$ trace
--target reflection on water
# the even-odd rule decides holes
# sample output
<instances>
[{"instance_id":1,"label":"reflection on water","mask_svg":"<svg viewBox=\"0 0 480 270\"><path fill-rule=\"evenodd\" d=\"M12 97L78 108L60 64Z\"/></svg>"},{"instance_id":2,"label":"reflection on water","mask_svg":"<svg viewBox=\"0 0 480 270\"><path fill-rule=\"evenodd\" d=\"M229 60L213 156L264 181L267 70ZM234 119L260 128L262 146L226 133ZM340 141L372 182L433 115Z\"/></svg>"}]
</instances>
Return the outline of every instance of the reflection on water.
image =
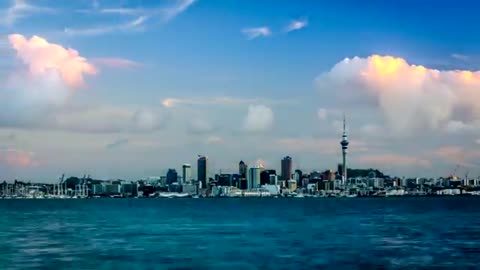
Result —
<instances>
[{"instance_id":1,"label":"reflection on water","mask_svg":"<svg viewBox=\"0 0 480 270\"><path fill-rule=\"evenodd\" d=\"M477 207L480 199L468 198L332 199L210 199L196 200L192 199L72 200L0 200L0 269L164 269L168 268L223 269L389 269L438 267L462 269L478 267L480 247L480 212Z\"/></svg>"}]
</instances>

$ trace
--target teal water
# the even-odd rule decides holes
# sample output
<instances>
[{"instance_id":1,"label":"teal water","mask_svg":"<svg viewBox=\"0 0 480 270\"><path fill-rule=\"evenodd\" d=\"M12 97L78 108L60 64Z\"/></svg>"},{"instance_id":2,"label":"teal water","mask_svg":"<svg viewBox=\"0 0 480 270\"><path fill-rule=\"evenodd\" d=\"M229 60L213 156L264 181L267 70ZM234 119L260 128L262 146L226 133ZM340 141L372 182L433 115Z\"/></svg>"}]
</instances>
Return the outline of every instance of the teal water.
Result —
<instances>
[{"instance_id":1,"label":"teal water","mask_svg":"<svg viewBox=\"0 0 480 270\"><path fill-rule=\"evenodd\" d=\"M365 199L126 199L56 200L0 200L0 269L408 269L477 269L480 262L480 198L387 198Z\"/></svg>"}]
</instances>

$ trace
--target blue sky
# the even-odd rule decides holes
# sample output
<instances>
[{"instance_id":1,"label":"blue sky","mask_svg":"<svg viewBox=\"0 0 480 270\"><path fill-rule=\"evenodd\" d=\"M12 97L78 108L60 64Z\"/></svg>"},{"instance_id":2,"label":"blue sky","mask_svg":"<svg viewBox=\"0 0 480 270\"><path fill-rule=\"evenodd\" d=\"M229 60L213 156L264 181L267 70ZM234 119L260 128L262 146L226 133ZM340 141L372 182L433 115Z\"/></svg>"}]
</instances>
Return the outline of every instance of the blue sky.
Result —
<instances>
[{"instance_id":1,"label":"blue sky","mask_svg":"<svg viewBox=\"0 0 480 270\"><path fill-rule=\"evenodd\" d=\"M161 174L169 167L179 168L183 162L194 163L197 153L210 156L212 174L220 169L233 171L240 159L254 163L259 159L277 170L282 156L293 155L297 167L305 170L334 168L339 159L340 120L343 112L347 112L352 143L351 162L353 167L377 167L395 175L437 176L445 174L457 164L480 172L475 163L480 111L472 101L478 97L480 58L480 38L476 21L479 4L472 1L264 1L186 0L132 1L88 0L62 1L43 0L9 1L0 2L0 28L6 35L1 47L7 57L0 72L4 86L0 91L9 111L0 120L0 166L6 177L51 179L64 172L71 174L87 173L104 178L120 177L132 179ZM96 72L78 71L82 87L65 77L80 60L67 57L45 64L48 54L57 55L63 50L51 44L76 50ZM45 50L36 50L31 36L37 36L48 43ZM11 41L14 33L23 36L26 41ZM414 65L424 65L428 72L419 73ZM40 64L43 70L34 73L31 68ZM20 86L17 78L29 74ZM358 60L344 61L355 56Z\"/></svg>"}]
</instances>

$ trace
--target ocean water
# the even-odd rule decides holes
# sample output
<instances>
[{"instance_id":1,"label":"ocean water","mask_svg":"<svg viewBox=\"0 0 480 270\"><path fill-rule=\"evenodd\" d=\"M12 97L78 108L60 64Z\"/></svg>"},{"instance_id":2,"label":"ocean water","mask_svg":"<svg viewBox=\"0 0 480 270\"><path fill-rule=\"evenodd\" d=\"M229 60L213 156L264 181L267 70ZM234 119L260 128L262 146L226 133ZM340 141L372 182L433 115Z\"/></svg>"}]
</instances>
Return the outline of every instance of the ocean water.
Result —
<instances>
[{"instance_id":1,"label":"ocean water","mask_svg":"<svg viewBox=\"0 0 480 270\"><path fill-rule=\"evenodd\" d=\"M480 269L480 198L470 197L445 198L381 198L337 199L333 198L311 199L104 199L79 200L0 200L0 269L362 269Z\"/></svg>"}]
</instances>

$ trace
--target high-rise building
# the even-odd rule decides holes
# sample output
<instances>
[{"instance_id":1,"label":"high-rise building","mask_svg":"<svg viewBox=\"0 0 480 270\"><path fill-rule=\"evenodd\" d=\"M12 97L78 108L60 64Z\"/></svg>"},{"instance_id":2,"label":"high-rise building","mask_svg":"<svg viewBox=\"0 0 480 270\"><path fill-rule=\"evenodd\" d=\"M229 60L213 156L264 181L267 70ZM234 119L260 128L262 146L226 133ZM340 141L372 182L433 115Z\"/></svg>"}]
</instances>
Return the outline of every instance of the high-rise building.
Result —
<instances>
[{"instance_id":1,"label":"high-rise building","mask_svg":"<svg viewBox=\"0 0 480 270\"><path fill-rule=\"evenodd\" d=\"M342 186L344 186L346 182L347 178L347 153L349 142L347 137L346 126L346 119L344 114L343 125L343 132L342 139L340 143L342 148L342 156L343 160L342 165Z\"/></svg>"},{"instance_id":2,"label":"high-rise building","mask_svg":"<svg viewBox=\"0 0 480 270\"><path fill-rule=\"evenodd\" d=\"M292 176L293 165L292 158L289 156L287 156L283 158L281 162L281 174L282 180L290 180Z\"/></svg>"},{"instance_id":3,"label":"high-rise building","mask_svg":"<svg viewBox=\"0 0 480 270\"><path fill-rule=\"evenodd\" d=\"M173 183L177 182L178 176L177 171L174 169L168 169L166 176L166 181L167 185L171 185Z\"/></svg>"},{"instance_id":4,"label":"high-rise building","mask_svg":"<svg viewBox=\"0 0 480 270\"><path fill-rule=\"evenodd\" d=\"M202 183L202 187L205 188L207 187L207 162L208 158L204 156L199 156L197 162L197 180Z\"/></svg>"},{"instance_id":5,"label":"high-rise building","mask_svg":"<svg viewBox=\"0 0 480 270\"><path fill-rule=\"evenodd\" d=\"M226 186L224 187L232 186L232 174L218 174L220 175L216 175L216 180L218 185L221 186Z\"/></svg>"},{"instance_id":6,"label":"high-rise building","mask_svg":"<svg viewBox=\"0 0 480 270\"><path fill-rule=\"evenodd\" d=\"M241 178L246 178L247 175L248 167L243 161L240 161L239 166L239 174Z\"/></svg>"},{"instance_id":7,"label":"high-rise building","mask_svg":"<svg viewBox=\"0 0 480 270\"><path fill-rule=\"evenodd\" d=\"M296 182L297 180L297 185L301 186L301 180L303 176L303 174L301 170L297 169L296 171L295 169L294 178L293 178Z\"/></svg>"},{"instance_id":8,"label":"high-rise building","mask_svg":"<svg viewBox=\"0 0 480 270\"><path fill-rule=\"evenodd\" d=\"M270 175L276 175L276 171L274 170L262 170L260 174L260 184L263 185L270 184Z\"/></svg>"},{"instance_id":9,"label":"high-rise building","mask_svg":"<svg viewBox=\"0 0 480 270\"><path fill-rule=\"evenodd\" d=\"M278 176L275 174L271 174L269 177L270 182L268 183L271 185L277 185L278 183Z\"/></svg>"},{"instance_id":10,"label":"high-rise building","mask_svg":"<svg viewBox=\"0 0 480 270\"><path fill-rule=\"evenodd\" d=\"M261 168L257 166L254 166L249 169L247 177L247 189L251 189L256 188L260 186L260 174Z\"/></svg>"},{"instance_id":11,"label":"high-rise building","mask_svg":"<svg viewBox=\"0 0 480 270\"><path fill-rule=\"evenodd\" d=\"M184 184L190 182L192 180L191 171L191 165L189 164L183 164L182 169L182 184Z\"/></svg>"}]
</instances>

